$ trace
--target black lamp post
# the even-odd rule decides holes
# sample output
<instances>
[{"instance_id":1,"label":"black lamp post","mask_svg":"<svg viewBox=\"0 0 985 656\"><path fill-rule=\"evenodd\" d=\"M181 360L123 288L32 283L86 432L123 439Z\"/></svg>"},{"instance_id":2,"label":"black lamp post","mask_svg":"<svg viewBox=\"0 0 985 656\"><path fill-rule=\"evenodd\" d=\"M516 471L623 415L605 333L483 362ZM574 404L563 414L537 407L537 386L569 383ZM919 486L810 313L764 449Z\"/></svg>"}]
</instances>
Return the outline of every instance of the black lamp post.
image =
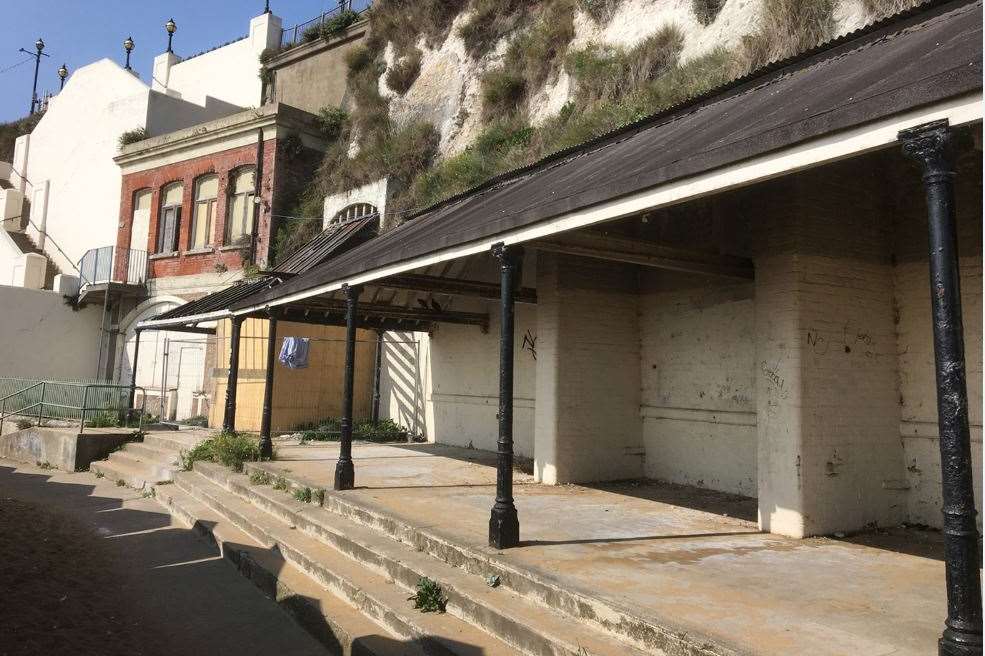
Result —
<instances>
[{"instance_id":1,"label":"black lamp post","mask_svg":"<svg viewBox=\"0 0 985 656\"><path fill-rule=\"evenodd\" d=\"M43 52L45 44L41 38L38 38L34 45L37 52L31 52L21 47L19 51L30 55L34 57L36 62L30 112L31 116L35 113L38 105L37 88L40 61L42 56L50 56Z\"/></svg>"},{"instance_id":2,"label":"black lamp post","mask_svg":"<svg viewBox=\"0 0 985 656\"><path fill-rule=\"evenodd\" d=\"M264 13L266 14L270 14L271 13L270 4L269 0L266 0L265 5L265 9Z\"/></svg>"},{"instance_id":3,"label":"black lamp post","mask_svg":"<svg viewBox=\"0 0 985 656\"><path fill-rule=\"evenodd\" d=\"M173 50L172 45L173 37L178 27L172 17L164 26L168 34L168 43L167 52L172 54Z\"/></svg>"},{"instance_id":4,"label":"black lamp post","mask_svg":"<svg viewBox=\"0 0 985 656\"><path fill-rule=\"evenodd\" d=\"M132 52L135 46L132 36L128 36L126 40L124 41L123 46L126 52L126 57L125 70L131 70L130 60Z\"/></svg>"},{"instance_id":5,"label":"black lamp post","mask_svg":"<svg viewBox=\"0 0 985 656\"><path fill-rule=\"evenodd\" d=\"M69 73L66 64L63 63L59 69L58 68L57 74L60 80L60 91L64 88L65 81Z\"/></svg>"}]
</instances>

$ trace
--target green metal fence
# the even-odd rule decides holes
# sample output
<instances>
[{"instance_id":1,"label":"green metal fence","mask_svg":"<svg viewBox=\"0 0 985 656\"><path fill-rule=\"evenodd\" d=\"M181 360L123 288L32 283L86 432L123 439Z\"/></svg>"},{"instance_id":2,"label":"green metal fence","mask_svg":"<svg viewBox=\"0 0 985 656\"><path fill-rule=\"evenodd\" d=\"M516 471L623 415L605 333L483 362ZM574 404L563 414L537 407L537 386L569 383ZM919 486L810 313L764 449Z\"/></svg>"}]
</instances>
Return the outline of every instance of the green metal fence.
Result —
<instances>
[{"instance_id":1,"label":"green metal fence","mask_svg":"<svg viewBox=\"0 0 985 656\"><path fill-rule=\"evenodd\" d=\"M13 417L26 418L40 425L48 420L59 420L73 423L78 422L82 431L86 425L124 425L133 414L130 404L134 387L117 385L96 380L63 381L15 378L0 378L0 431L4 420ZM142 422L144 412L142 407L137 422Z\"/></svg>"}]
</instances>

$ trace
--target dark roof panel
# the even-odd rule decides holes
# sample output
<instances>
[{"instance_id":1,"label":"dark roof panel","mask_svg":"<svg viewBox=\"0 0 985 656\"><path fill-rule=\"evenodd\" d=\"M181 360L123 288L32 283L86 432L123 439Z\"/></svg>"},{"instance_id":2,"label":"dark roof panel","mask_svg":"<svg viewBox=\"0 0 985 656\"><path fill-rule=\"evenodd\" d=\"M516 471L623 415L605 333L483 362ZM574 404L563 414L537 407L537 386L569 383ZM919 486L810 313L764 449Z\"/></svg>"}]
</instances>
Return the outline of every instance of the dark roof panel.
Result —
<instances>
[{"instance_id":1,"label":"dark roof panel","mask_svg":"<svg viewBox=\"0 0 985 656\"><path fill-rule=\"evenodd\" d=\"M485 184L467 194L443 202L390 231L283 284L240 302L233 309L252 307L382 267L408 261L448 248L487 239L586 207L781 149L808 140L982 88L982 1L936 3L877 25L784 64L771 66L751 78L591 142Z\"/></svg>"},{"instance_id":2,"label":"dark roof panel","mask_svg":"<svg viewBox=\"0 0 985 656\"><path fill-rule=\"evenodd\" d=\"M265 276L254 280L243 280L229 287L184 304L153 317L148 321L160 321L199 316L228 309L234 303L267 288L275 278Z\"/></svg>"},{"instance_id":3,"label":"dark roof panel","mask_svg":"<svg viewBox=\"0 0 985 656\"><path fill-rule=\"evenodd\" d=\"M274 272L297 275L324 261L334 254L355 247L371 238L378 223L378 214L372 214L331 226L292 254L274 268Z\"/></svg>"}]
</instances>

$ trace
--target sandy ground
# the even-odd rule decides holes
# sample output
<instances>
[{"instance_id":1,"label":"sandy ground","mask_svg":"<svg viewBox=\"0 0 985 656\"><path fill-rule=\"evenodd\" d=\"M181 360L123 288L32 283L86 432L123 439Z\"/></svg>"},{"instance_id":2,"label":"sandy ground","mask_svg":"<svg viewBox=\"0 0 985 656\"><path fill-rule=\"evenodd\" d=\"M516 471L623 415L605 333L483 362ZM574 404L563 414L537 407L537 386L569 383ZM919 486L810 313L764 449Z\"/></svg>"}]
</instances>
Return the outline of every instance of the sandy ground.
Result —
<instances>
[{"instance_id":1,"label":"sandy ground","mask_svg":"<svg viewBox=\"0 0 985 656\"><path fill-rule=\"evenodd\" d=\"M219 557L216 549L173 521L154 500L89 474L66 474L0 460L0 656L31 655L142 656L199 654L236 655L275 653L308 656L326 652L285 614Z\"/></svg>"}]
</instances>

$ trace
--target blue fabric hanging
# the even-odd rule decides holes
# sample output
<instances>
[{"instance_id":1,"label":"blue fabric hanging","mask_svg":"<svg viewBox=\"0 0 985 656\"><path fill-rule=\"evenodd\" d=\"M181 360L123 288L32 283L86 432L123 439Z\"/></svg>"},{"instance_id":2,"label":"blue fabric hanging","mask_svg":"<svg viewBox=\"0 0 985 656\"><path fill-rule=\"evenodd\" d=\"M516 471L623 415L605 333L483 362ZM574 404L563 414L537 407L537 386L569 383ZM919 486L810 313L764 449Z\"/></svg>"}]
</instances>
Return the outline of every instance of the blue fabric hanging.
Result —
<instances>
[{"instance_id":1,"label":"blue fabric hanging","mask_svg":"<svg viewBox=\"0 0 985 656\"><path fill-rule=\"evenodd\" d=\"M297 337L284 337L280 353L279 360L282 364L292 369L298 369L307 368L308 364L309 348L310 339Z\"/></svg>"}]
</instances>

